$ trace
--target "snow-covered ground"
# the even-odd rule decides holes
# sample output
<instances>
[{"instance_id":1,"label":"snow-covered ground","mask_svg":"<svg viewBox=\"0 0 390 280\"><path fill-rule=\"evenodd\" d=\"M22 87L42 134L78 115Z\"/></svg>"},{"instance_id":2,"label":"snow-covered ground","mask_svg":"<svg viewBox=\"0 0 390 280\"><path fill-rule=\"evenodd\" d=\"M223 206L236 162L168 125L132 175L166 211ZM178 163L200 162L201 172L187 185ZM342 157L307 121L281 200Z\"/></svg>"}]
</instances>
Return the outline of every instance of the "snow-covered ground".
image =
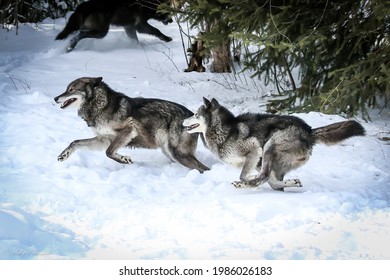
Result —
<instances>
[{"instance_id":1,"label":"snow-covered ground","mask_svg":"<svg viewBox=\"0 0 390 280\"><path fill-rule=\"evenodd\" d=\"M267 185L251 190L234 188L230 183L238 179L240 170L221 163L199 142L197 157L212 169L202 175L170 161L158 150L127 150L135 163L129 166L120 164L106 157L104 152L78 151L63 163L57 161L58 154L73 140L92 136L92 132L77 115L76 111L61 110L52 99L64 91L69 82L83 76L100 76L114 89L130 96L154 97L173 100L195 111L202 103L202 96L217 99L236 114L244 112L264 112L264 97L274 89L267 87L243 74L183 73L186 65L177 24L165 25L153 22L163 33L175 38L171 43L165 43L146 35L140 35L140 45L132 43L121 29L114 29L102 40L82 40L74 52L65 54L66 42L53 41L56 34L63 28L65 20L45 21L38 25L20 27L18 36L12 31L0 30L0 259L358 259L390 259L390 152L389 131L389 111L382 111L380 116L372 112L372 122L363 124L367 131L367 137L355 137L335 146L316 146L309 162L299 169L288 174L289 178L300 178L304 187L281 192L274 191ZM314 127L342 120L341 116L327 115L314 112L307 114L296 114Z\"/></svg>"}]
</instances>

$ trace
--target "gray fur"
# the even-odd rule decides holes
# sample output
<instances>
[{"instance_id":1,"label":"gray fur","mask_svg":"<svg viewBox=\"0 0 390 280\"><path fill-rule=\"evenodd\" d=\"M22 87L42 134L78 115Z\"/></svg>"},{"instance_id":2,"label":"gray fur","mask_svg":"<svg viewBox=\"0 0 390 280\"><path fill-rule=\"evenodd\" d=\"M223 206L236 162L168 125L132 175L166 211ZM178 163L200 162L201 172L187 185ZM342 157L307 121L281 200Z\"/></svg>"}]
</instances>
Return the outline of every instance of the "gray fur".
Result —
<instances>
[{"instance_id":1,"label":"gray fur","mask_svg":"<svg viewBox=\"0 0 390 280\"><path fill-rule=\"evenodd\" d=\"M194 154L196 149L198 134L191 135L186 132L182 125L183 120L194 114L183 106L166 100L141 98L132 98L113 90L99 78L80 78L69 84L66 91L54 99L56 103L61 103L61 108L78 107L78 115L85 120L87 124L94 132L96 137L89 139L74 140L59 156L57 160L62 161L67 159L74 151L80 148L105 149L108 157L120 163L127 164L132 163L131 157L117 154L118 149L123 147L146 148L152 149L161 148L165 155L191 169L197 169L200 173L210 169L195 158Z\"/></svg>"},{"instance_id":2,"label":"gray fur","mask_svg":"<svg viewBox=\"0 0 390 280\"><path fill-rule=\"evenodd\" d=\"M207 147L223 161L242 168L239 181L233 183L235 187L255 187L266 182L275 190L282 190L286 187L302 187L300 179L284 180L285 174L307 162L312 152L313 146L317 143L334 144L353 136L361 136L365 134L364 128L358 123L352 120L341 122L318 128L313 129L301 119L293 116L285 116L266 114L254 114L250 113L234 116L229 110L222 106L214 98L210 101L204 98L204 105L200 107L194 116L184 120L183 125L187 127L187 131L191 133L202 133ZM257 171L256 176L251 173Z\"/></svg>"}]
</instances>

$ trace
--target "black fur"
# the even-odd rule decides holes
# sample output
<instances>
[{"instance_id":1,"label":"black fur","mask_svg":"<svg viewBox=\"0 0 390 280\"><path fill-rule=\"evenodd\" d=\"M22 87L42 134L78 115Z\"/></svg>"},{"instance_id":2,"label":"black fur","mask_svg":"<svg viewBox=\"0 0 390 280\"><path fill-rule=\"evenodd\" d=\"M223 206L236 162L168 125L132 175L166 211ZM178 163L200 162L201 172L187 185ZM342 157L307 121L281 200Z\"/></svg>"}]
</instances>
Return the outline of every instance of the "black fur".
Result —
<instances>
[{"instance_id":1,"label":"black fur","mask_svg":"<svg viewBox=\"0 0 390 280\"><path fill-rule=\"evenodd\" d=\"M161 0L91 0L86 2L81 3L70 17L67 24L63 30L57 35L56 40L62 40L66 38L73 32L78 32L71 40L67 50L69 52L73 50L79 41L85 38L104 38L108 32L110 24L124 27L127 35L132 39L139 41L136 32L148 34L155 36L167 43L173 39L165 35L148 23L148 19L154 19L162 22L165 24L172 21L168 14L157 12L158 5L161 3Z\"/></svg>"}]
</instances>

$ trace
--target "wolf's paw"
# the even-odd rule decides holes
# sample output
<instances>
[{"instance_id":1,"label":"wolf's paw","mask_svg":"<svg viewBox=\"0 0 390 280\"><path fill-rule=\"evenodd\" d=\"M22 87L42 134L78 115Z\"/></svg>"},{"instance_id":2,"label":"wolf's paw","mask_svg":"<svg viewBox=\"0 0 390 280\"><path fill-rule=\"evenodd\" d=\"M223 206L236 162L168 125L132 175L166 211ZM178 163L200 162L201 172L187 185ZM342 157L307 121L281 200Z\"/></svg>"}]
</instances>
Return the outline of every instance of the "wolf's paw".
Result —
<instances>
[{"instance_id":1,"label":"wolf's paw","mask_svg":"<svg viewBox=\"0 0 390 280\"><path fill-rule=\"evenodd\" d=\"M298 179L293 179L291 180L293 185L293 186L298 187L302 187L303 186L300 180Z\"/></svg>"},{"instance_id":2,"label":"wolf's paw","mask_svg":"<svg viewBox=\"0 0 390 280\"><path fill-rule=\"evenodd\" d=\"M235 181L231 183L233 184L232 185L236 188L243 188L254 187L247 182L245 181Z\"/></svg>"},{"instance_id":3,"label":"wolf's paw","mask_svg":"<svg viewBox=\"0 0 390 280\"><path fill-rule=\"evenodd\" d=\"M302 187L302 184L300 180L298 179L292 179L284 181L283 187Z\"/></svg>"},{"instance_id":4,"label":"wolf's paw","mask_svg":"<svg viewBox=\"0 0 390 280\"><path fill-rule=\"evenodd\" d=\"M70 151L68 150L63 151L60 155L59 155L57 159L61 162L64 161L69 158L70 154Z\"/></svg>"},{"instance_id":5,"label":"wolf's paw","mask_svg":"<svg viewBox=\"0 0 390 280\"><path fill-rule=\"evenodd\" d=\"M124 164L131 164L133 163L130 157L128 156L120 156L120 162Z\"/></svg>"},{"instance_id":6,"label":"wolf's paw","mask_svg":"<svg viewBox=\"0 0 390 280\"><path fill-rule=\"evenodd\" d=\"M70 47L70 46L66 48L66 53L69 53L73 51L74 49L74 47Z\"/></svg>"}]
</instances>

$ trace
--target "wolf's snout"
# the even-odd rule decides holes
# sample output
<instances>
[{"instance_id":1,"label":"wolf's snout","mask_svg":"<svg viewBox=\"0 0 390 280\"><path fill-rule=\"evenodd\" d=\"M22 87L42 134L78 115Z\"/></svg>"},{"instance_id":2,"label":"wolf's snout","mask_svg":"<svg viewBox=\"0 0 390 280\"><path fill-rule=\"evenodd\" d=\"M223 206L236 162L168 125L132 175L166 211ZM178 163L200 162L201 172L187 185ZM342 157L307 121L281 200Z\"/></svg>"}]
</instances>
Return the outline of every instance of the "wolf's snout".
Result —
<instances>
[{"instance_id":1,"label":"wolf's snout","mask_svg":"<svg viewBox=\"0 0 390 280\"><path fill-rule=\"evenodd\" d=\"M200 124L196 123L191 125L185 126L183 127L188 131L190 131L198 127L199 127Z\"/></svg>"},{"instance_id":2,"label":"wolf's snout","mask_svg":"<svg viewBox=\"0 0 390 280\"><path fill-rule=\"evenodd\" d=\"M77 98L74 96L64 96L65 93L54 98L54 101L58 104L60 104L60 108L63 109L64 109L69 106L76 101L77 101Z\"/></svg>"},{"instance_id":3,"label":"wolf's snout","mask_svg":"<svg viewBox=\"0 0 390 280\"><path fill-rule=\"evenodd\" d=\"M186 131L187 130L189 132L194 129L198 127L200 125L196 120L193 115L193 117L192 117L185 119L184 120L182 124Z\"/></svg>"}]
</instances>

